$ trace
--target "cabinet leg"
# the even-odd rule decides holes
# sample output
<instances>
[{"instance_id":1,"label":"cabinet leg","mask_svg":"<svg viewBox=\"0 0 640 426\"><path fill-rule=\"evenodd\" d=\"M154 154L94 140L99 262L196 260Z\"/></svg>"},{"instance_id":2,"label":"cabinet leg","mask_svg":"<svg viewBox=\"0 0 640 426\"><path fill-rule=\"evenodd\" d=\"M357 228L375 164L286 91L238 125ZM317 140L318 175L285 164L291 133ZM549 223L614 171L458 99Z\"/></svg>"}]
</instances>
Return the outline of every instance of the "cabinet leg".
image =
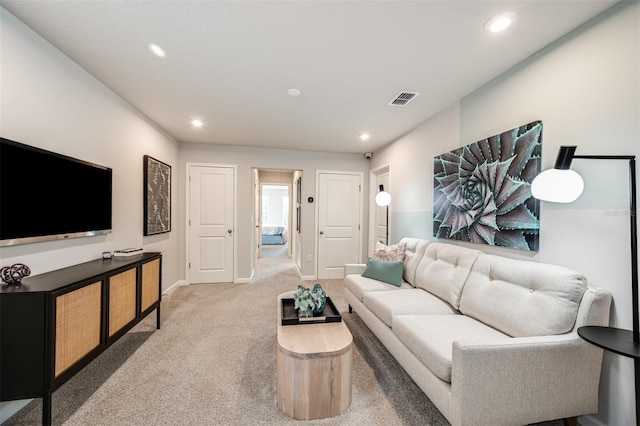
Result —
<instances>
[{"instance_id":1,"label":"cabinet leg","mask_svg":"<svg viewBox=\"0 0 640 426\"><path fill-rule=\"evenodd\" d=\"M157 320L157 324L156 328L159 329L161 328L161 319L160 306L158 306L156 310Z\"/></svg>"},{"instance_id":2,"label":"cabinet leg","mask_svg":"<svg viewBox=\"0 0 640 426\"><path fill-rule=\"evenodd\" d=\"M45 389L42 399L42 426L50 426L52 421L52 392Z\"/></svg>"}]
</instances>

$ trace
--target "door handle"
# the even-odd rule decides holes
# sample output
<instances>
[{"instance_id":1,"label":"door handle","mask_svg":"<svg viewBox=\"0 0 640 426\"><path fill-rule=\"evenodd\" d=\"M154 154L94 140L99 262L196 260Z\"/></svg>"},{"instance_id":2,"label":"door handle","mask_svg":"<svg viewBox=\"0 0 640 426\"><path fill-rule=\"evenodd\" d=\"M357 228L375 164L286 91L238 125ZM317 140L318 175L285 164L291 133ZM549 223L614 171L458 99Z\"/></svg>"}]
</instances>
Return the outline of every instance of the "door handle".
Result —
<instances>
[{"instance_id":1,"label":"door handle","mask_svg":"<svg viewBox=\"0 0 640 426\"><path fill-rule=\"evenodd\" d=\"M320 231L320 235L323 235L324 233L324 231Z\"/></svg>"},{"instance_id":2,"label":"door handle","mask_svg":"<svg viewBox=\"0 0 640 426\"><path fill-rule=\"evenodd\" d=\"M232 230L230 229L229 228L227 232L230 234L232 233Z\"/></svg>"}]
</instances>

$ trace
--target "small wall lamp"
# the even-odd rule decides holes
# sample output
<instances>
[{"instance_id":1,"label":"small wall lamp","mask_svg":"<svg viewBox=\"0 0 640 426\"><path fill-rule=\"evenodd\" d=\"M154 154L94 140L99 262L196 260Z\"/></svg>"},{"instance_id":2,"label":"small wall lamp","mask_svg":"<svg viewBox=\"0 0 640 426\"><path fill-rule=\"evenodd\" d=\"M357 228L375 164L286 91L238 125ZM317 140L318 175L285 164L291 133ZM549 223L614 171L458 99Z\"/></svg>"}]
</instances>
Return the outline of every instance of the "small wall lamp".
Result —
<instances>
[{"instance_id":1,"label":"small wall lamp","mask_svg":"<svg viewBox=\"0 0 640 426\"><path fill-rule=\"evenodd\" d=\"M375 201L378 206L382 206L382 207L390 205L391 201L391 196L388 192L384 191L384 186L379 184L379 188L380 192L376 195L375 200Z\"/></svg>"},{"instance_id":2,"label":"small wall lamp","mask_svg":"<svg viewBox=\"0 0 640 426\"><path fill-rule=\"evenodd\" d=\"M386 207L386 237L385 244L388 244L389 236L389 206L391 202L391 196L388 192L384 191L384 187L381 183L379 186L379 193L376 195L375 200L376 205L383 207Z\"/></svg>"}]
</instances>

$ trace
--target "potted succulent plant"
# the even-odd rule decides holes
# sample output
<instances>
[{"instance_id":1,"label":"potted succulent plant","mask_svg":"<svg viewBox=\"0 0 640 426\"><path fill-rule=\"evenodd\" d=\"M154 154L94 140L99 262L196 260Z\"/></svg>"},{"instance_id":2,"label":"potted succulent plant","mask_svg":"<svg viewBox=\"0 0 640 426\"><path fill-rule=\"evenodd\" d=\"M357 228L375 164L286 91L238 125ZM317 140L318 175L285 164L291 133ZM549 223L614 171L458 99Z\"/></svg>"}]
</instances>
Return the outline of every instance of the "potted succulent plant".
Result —
<instances>
[{"instance_id":1,"label":"potted succulent plant","mask_svg":"<svg viewBox=\"0 0 640 426\"><path fill-rule=\"evenodd\" d=\"M324 311L326 300L326 293L319 284L315 284L312 290L299 284L298 289L293 293L294 303L294 307L298 312L298 316L303 318L306 317L310 317L320 314Z\"/></svg>"}]
</instances>

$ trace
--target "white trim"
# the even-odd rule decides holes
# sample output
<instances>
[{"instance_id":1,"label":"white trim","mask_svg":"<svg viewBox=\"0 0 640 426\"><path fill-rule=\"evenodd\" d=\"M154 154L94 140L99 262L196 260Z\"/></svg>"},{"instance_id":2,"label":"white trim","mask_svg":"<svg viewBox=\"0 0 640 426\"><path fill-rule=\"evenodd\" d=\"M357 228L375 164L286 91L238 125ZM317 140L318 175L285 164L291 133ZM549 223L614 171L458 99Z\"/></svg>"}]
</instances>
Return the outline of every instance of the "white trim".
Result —
<instances>
[{"instance_id":1,"label":"white trim","mask_svg":"<svg viewBox=\"0 0 640 426\"><path fill-rule=\"evenodd\" d=\"M308 276L301 276L301 279L304 281L316 280L316 278L312 275Z\"/></svg>"},{"instance_id":2,"label":"white trim","mask_svg":"<svg viewBox=\"0 0 640 426\"><path fill-rule=\"evenodd\" d=\"M289 204L289 214L287 230L288 232L287 236L289 244L287 253L289 258L293 258L293 253L292 246L291 242L293 233L292 231L293 213L293 208L295 194L293 194L293 183L269 182L265 182L259 181L260 187L260 193L262 198L263 193L263 189L264 185L277 186L285 186L288 188ZM260 204L259 209L261 217L259 221L260 235L262 235L262 226L263 224L261 219L262 217L262 200L260 197ZM262 244L260 240L260 250L262 250ZM292 177L294 173L292 170ZM259 171L260 169L256 169ZM254 225L255 227L255 220Z\"/></svg>"},{"instance_id":3,"label":"white trim","mask_svg":"<svg viewBox=\"0 0 640 426\"><path fill-rule=\"evenodd\" d=\"M189 268L190 250L190 234L189 230L190 224L190 192L189 188L190 182L190 172L192 167L230 168L233 170L233 222L233 257L233 283L237 282L237 233L235 229L238 223L237 193L238 165L230 164L186 162L186 174L185 178L186 184L185 190L186 198L186 211L185 230L186 234L185 257L185 271L186 283L190 284Z\"/></svg>"},{"instance_id":4,"label":"white trim","mask_svg":"<svg viewBox=\"0 0 640 426\"><path fill-rule=\"evenodd\" d=\"M163 296L167 296L174 292L179 286L186 286L187 284L186 280L179 280L164 290L162 293Z\"/></svg>"},{"instance_id":5,"label":"white trim","mask_svg":"<svg viewBox=\"0 0 640 426\"><path fill-rule=\"evenodd\" d=\"M581 426L606 426L606 424L602 422L593 416L591 415L587 415L585 416L581 416L577 418L578 424Z\"/></svg>"},{"instance_id":6,"label":"white trim","mask_svg":"<svg viewBox=\"0 0 640 426\"><path fill-rule=\"evenodd\" d=\"M0 424L2 424L13 416L17 413L34 399L23 399L25 400L20 400L4 401L0 402Z\"/></svg>"}]
</instances>

